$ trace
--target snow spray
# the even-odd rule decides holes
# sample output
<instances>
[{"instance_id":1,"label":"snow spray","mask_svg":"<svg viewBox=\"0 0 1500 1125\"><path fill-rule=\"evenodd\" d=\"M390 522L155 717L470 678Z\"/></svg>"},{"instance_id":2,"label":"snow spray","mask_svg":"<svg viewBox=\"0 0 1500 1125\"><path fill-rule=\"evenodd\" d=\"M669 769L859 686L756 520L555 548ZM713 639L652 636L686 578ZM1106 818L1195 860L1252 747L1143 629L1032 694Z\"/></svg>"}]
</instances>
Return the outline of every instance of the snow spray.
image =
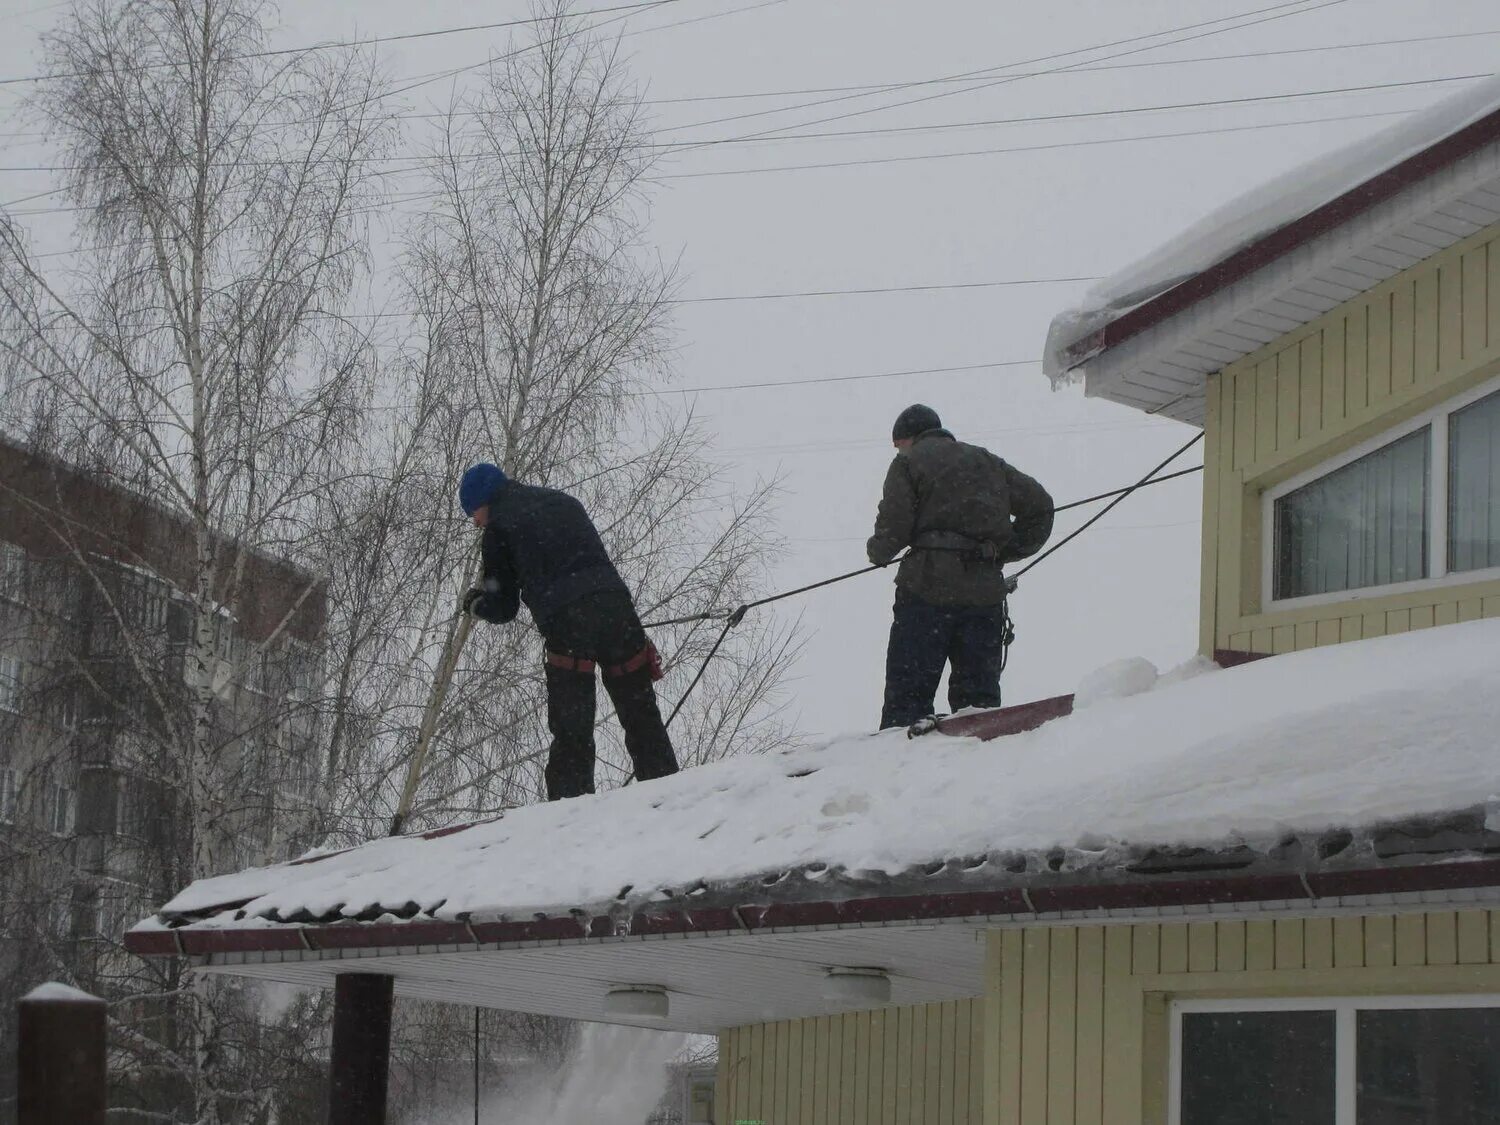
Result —
<instances>
[{"instance_id":1,"label":"snow spray","mask_svg":"<svg viewBox=\"0 0 1500 1125\"><path fill-rule=\"evenodd\" d=\"M667 1067L684 1050L690 1036L682 1033L600 1024L585 1024L574 1052L559 1070L519 1087L481 1100L480 1125L514 1125L643 1125L666 1093ZM426 1125L470 1125L473 1120L472 1105L462 1110L452 1110L427 1119Z\"/></svg>"}]
</instances>

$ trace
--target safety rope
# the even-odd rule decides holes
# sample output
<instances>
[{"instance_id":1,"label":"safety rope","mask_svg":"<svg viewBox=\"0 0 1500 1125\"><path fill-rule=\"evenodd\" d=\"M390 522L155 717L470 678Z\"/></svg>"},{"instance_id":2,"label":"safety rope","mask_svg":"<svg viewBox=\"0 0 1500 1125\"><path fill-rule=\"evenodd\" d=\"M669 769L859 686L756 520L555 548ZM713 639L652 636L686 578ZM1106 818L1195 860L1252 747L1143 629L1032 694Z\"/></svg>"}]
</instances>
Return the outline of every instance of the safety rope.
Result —
<instances>
[{"instance_id":1,"label":"safety rope","mask_svg":"<svg viewBox=\"0 0 1500 1125\"><path fill-rule=\"evenodd\" d=\"M1034 558L1012 575L1013 580L1019 578L1101 519L1133 493L1151 481L1154 476L1205 437L1204 431L1198 433L1134 484L1124 489L1107 505L1063 539Z\"/></svg>"},{"instance_id":2,"label":"safety rope","mask_svg":"<svg viewBox=\"0 0 1500 1125\"><path fill-rule=\"evenodd\" d=\"M717 653L731 630L743 621L748 611L897 564L909 555L908 551L884 564L875 564L743 604L731 611L714 610L686 616L647 623L644 628L658 628L672 625L724 619L724 627L700 665L695 677L679 699L665 725L670 725L705 675L709 663ZM1133 484L1054 507L1054 514L1113 496L1112 501L1078 528L1007 578L1007 593L1014 591L1017 579L1100 520L1129 496L1141 488L1201 471L1202 465L1161 476L1156 475L1200 441L1205 434L1201 431ZM1002 671L1008 660L1008 651L1014 632L1007 605L1005 611Z\"/></svg>"}]
</instances>

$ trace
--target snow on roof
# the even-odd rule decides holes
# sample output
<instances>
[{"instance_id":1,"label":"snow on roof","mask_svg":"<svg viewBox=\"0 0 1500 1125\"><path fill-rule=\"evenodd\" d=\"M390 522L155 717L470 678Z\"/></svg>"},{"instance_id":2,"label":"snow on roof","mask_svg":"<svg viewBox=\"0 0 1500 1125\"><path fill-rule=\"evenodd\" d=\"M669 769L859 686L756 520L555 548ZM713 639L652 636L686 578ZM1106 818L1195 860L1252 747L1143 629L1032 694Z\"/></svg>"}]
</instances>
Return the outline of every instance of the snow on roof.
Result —
<instances>
[{"instance_id":1,"label":"snow on roof","mask_svg":"<svg viewBox=\"0 0 1500 1125\"><path fill-rule=\"evenodd\" d=\"M1067 846L1272 844L1286 832L1357 828L1474 806L1500 792L1494 733L1500 723L1500 619L1305 651L1222 671L1202 661L1156 680L1133 661L1093 678L1074 715L992 742L936 736L911 741L900 731L848 736L816 748L723 761L604 794L526 808L441 836L385 839L330 856L197 881L164 906L161 918L227 928L410 912L409 903L436 920L514 918L622 903L643 904L699 886L723 886L811 865L830 871L899 873L935 860Z\"/></svg>"},{"instance_id":2,"label":"snow on roof","mask_svg":"<svg viewBox=\"0 0 1500 1125\"><path fill-rule=\"evenodd\" d=\"M1337 149L1259 185L1219 207L1141 259L1093 286L1078 305L1057 315L1050 324L1043 357L1044 370L1056 386L1071 380L1071 371L1085 358L1071 353L1081 343L1113 321L1256 242L1500 108L1500 74L1477 82L1380 132Z\"/></svg>"}]
</instances>

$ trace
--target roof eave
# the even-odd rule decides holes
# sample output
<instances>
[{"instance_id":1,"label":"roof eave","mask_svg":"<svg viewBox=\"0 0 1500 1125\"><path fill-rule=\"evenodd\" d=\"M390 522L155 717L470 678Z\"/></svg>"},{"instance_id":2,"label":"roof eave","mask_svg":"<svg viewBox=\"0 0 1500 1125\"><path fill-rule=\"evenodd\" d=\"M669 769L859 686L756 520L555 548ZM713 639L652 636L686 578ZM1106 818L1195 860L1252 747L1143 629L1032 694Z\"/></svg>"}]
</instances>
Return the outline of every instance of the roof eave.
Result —
<instances>
[{"instance_id":1,"label":"roof eave","mask_svg":"<svg viewBox=\"0 0 1500 1125\"><path fill-rule=\"evenodd\" d=\"M1112 349L1150 327L1198 303L1319 236L1331 232L1361 214L1500 139L1500 110L1496 110L1302 216L1245 246L1224 259L1105 324L1100 330L1069 348L1069 355L1081 344L1102 351Z\"/></svg>"},{"instance_id":2,"label":"roof eave","mask_svg":"<svg viewBox=\"0 0 1500 1125\"><path fill-rule=\"evenodd\" d=\"M579 944L613 937L766 933L806 926L838 928L996 918L1042 921L1066 915L1128 915L1133 911L1210 909L1233 904L1275 903L1308 910L1349 897L1500 888L1500 858L1471 854L1365 866L1316 868L1274 867L1246 874L1148 875L1109 879L1027 878L988 887L976 880L927 893L902 893L776 901L757 880L722 890L701 906L675 903L646 906L629 913L578 911L562 916L520 920L420 920L236 927L192 926L132 930L125 935L125 948L135 955L209 957L225 954L324 953L353 949L375 950L432 946L478 946L546 943Z\"/></svg>"},{"instance_id":3,"label":"roof eave","mask_svg":"<svg viewBox=\"0 0 1500 1125\"><path fill-rule=\"evenodd\" d=\"M1327 310L1374 288L1406 266L1370 269L1366 256L1385 259L1390 239L1404 244L1406 232L1450 205L1471 206L1475 194L1493 200L1500 161L1500 111L1495 111L1137 306L1096 327L1064 349L1064 369L1083 379L1086 394L1201 427L1204 422L1207 375L1316 319ZM1465 237L1457 234L1425 252L1434 255ZM1353 278L1350 261L1358 261L1363 280ZM1328 299L1324 294L1334 288L1344 295ZM1288 320L1288 304L1302 309ZM1330 287L1326 274L1342 279ZM1408 254L1411 265L1423 258Z\"/></svg>"}]
</instances>

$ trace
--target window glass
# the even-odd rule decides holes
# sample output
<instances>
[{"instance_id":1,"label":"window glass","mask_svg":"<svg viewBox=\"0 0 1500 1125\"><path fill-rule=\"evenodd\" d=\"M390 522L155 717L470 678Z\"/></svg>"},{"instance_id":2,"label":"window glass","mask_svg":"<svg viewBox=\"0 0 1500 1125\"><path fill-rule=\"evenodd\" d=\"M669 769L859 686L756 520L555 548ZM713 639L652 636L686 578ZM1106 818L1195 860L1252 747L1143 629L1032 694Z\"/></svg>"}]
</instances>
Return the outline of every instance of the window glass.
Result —
<instances>
[{"instance_id":1,"label":"window glass","mask_svg":"<svg viewBox=\"0 0 1500 1125\"><path fill-rule=\"evenodd\" d=\"M1262 1012L1185 1013L1182 1018L1181 1082L1182 1086L1181 1125L1331 1125L1334 1119L1335 1017L1333 1011L1270 1011Z\"/></svg>"},{"instance_id":2,"label":"window glass","mask_svg":"<svg viewBox=\"0 0 1500 1125\"><path fill-rule=\"evenodd\" d=\"M1500 566L1500 393L1493 394L1456 412L1449 419L1448 569L1455 572Z\"/></svg>"},{"instance_id":3,"label":"window glass","mask_svg":"<svg viewBox=\"0 0 1500 1125\"><path fill-rule=\"evenodd\" d=\"M1397 583L1427 577L1428 498L1431 427L1425 427L1275 500L1275 598L1288 598Z\"/></svg>"},{"instance_id":4,"label":"window glass","mask_svg":"<svg viewBox=\"0 0 1500 1125\"><path fill-rule=\"evenodd\" d=\"M24 599L25 569L25 554L21 547L11 543L0 541L0 596L20 601Z\"/></svg>"},{"instance_id":5,"label":"window glass","mask_svg":"<svg viewBox=\"0 0 1500 1125\"><path fill-rule=\"evenodd\" d=\"M19 658L6 654L0 653L0 710L18 712L20 707L23 678L23 667Z\"/></svg>"},{"instance_id":6,"label":"window glass","mask_svg":"<svg viewBox=\"0 0 1500 1125\"><path fill-rule=\"evenodd\" d=\"M1500 1125L1500 1007L1426 1010L1364 1010L1357 1013L1356 1038L1357 1125Z\"/></svg>"}]
</instances>

